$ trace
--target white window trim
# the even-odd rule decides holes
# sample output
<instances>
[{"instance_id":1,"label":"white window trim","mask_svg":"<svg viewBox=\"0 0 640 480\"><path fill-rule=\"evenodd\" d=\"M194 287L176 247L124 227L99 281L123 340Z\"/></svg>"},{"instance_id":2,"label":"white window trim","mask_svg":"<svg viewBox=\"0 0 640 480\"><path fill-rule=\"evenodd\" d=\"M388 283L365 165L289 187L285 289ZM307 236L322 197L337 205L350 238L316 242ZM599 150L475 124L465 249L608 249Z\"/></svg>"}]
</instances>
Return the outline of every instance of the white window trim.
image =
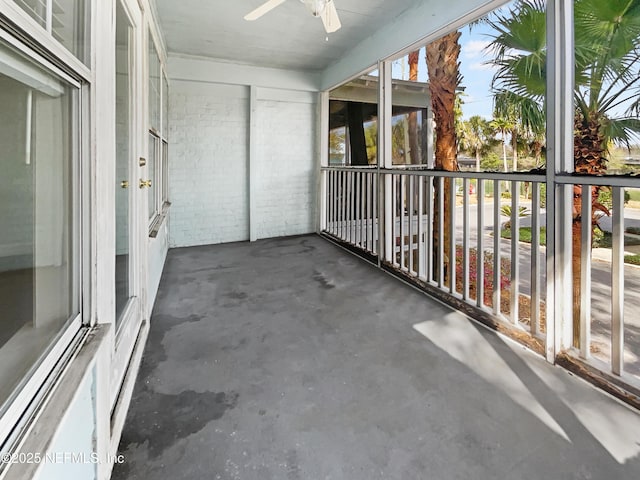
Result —
<instances>
[{"instance_id":1,"label":"white window trim","mask_svg":"<svg viewBox=\"0 0 640 480\"><path fill-rule=\"evenodd\" d=\"M4 403L0 412L0 441L3 445L3 450L16 448L24 437L28 426L34 421L37 407L46 396L57 378L56 369L68 361L73 352L69 347L77 340L84 324L88 323L89 304L83 293L89 278L87 255L90 246L86 221L88 212L90 193L86 187L89 169L83 164L88 164L89 151L87 145L89 135L87 102L89 86L56 66L48 59L36 52L27 44L22 42L0 27L0 40L67 82L72 87L78 90L74 94L77 98L76 115L74 121L77 155L72 161L73 181L73 193L79 195L73 210L73 236L75 240L73 247L73 295L77 305L78 312L63 325ZM69 65L80 79L87 79L87 67L71 55L75 65ZM0 0L0 7L4 9L5 5L18 8L20 13L25 13L12 2ZM55 43L50 36L44 39L47 45ZM4 467L0 466L0 475Z\"/></svg>"},{"instance_id":2,"label":"white window trim","mask_svg":"<svg viewBox=\"0 0 640 480\"><path fill-rule=\"evenodd\" d=\"M29 36L38 44L43 46L56 58L69 67L84 80L91 83L93 79L91 70L65 47L54 38L51 33L47 32L46 28L40 25L12 0L0 0L0 9L4 15ZM91 15L93 18L93 2L87 3L92 7ZM93 28L93 22L90 22L91 28Z\"/></svg>"}]
</instances>

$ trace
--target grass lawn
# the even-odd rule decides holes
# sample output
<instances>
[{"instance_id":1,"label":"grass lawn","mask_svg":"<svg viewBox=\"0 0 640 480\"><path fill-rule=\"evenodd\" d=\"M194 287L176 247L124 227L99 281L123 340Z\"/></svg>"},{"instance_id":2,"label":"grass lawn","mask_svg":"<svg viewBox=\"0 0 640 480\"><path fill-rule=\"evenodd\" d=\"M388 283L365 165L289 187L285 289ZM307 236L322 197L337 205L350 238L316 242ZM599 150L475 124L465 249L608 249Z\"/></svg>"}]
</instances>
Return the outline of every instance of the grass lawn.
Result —
<instances>
[{"instance_id":1,"label":"grass lawn","mask_svg":"<svg viewBox=\"0 0 640 480\"><path fill-rule=\"evenodd\" d=\"M629 193L630 200L636 201L640 201L640 190L638 189L627 189L628 195Z\"/></svg>"},{"instance_id":2,"label":"grass lawn","mask_svg":"<svg viewBox=\"0 0 640 480\"><path fill-rule=\"evenodd\" d=\"M531 227L521 227L519 234L519 241L531 243L532 238L532 234ZM546 245L546 227L541 227L540 230L539 239L540 245ZM501 233L501 237L507 239L511 239L511 229L502 229Z\"/></svg>"}]
</instances>

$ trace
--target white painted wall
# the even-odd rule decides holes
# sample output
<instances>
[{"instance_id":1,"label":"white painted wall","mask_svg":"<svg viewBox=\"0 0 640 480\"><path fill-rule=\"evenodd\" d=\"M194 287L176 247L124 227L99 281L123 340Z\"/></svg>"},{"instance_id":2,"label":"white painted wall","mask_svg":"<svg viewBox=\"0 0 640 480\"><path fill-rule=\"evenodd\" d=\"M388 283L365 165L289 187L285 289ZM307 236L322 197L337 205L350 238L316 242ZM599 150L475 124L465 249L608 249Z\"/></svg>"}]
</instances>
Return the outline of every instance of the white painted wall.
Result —
<instances>
[{"instance_id":1,"label":"white painted wall","mask_svg":"<svg viewBox=\"0 0 640 480\"><path fill-rule=\"evenodd\" d=\"M248 91L246 87L185 81L172 81L169 98L170 145L169 150L170 196L171 203L170 246L183 246L220 243L247 240L249 236L248 222L247 167L248 143Z\"/></svg>"},{"instance_id":2,"label":"white painted wall","mask_svg":"<svg viewBox=\"0 0 640 480\"><path fill-rule=\"evenodd\" d=\"M94 447L96 434L95 429L96 408L95 369L91 369L83 380L65 414L61 419L58 429L54 435L46 451L39 452L44 458L33 480L59 480L76 479L91 480L97 477L97 466L100 459ZM80 423L78 419L86 419ZM107 460L103 458L103 463Z\"/></svg>"},{"instance_id":3,"label":"white painted wall","mask_svg":"<svg viewBox=\"0 0 640 480\"><path fill-rule=\"evenodd\" d=\"M170 231L170 246L202 245L314 232L315 164L315 93L316 77L297 72L290 72L181 57L169 57L170 91L170 145L169 149L170 193L172 204Z\"/></svg>"},{"instance_id":4,"label":"white painted wall","mask_svg":"<svg viewBox=\"0 0 640 480\"><path fill-rule=\"evenodd\" d=\"M259 89L258 93L255 124L257 139L256 155L251 160L255 181L252 185L252 195L255 195L255 238L265 238L310 233L314 231L315 193L315 159L314 155L315 95L308 93L294 95L293 92L286 92L287 100L277 98L284 93Z\"/></svg>"},{"instance_id":5,"label":"white painted wall","mask_svg":"<svg viewBox=\"0 0 640 480\"><path fill-rule=\"evenodd\" d=\"M155 238L149 238L148 251L149 264L148 269L148 289L147 308L150 316L154 305L169 247L169 225L170 217L166 217L161 225Z\"/></svg>"}]
</instances>

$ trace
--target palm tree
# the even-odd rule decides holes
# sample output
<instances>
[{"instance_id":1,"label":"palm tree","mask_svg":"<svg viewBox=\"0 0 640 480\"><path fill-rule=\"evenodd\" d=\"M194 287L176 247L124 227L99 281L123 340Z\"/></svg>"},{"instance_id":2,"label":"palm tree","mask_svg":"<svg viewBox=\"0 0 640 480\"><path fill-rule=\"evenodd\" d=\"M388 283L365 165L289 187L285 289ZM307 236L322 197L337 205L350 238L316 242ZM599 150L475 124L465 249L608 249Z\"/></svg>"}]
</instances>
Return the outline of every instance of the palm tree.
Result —
<instances>
[{"instance_id":1,"label":"palm tree","mask_svg":"<svg viewBox=\"0 0 640 480\"><path fill-rule=\"evenodd\" d=\"M435 168L448 171L458 171L455 119L456 90L461 80L458 60L460 52L460 46L459 42L460 32L454 31L432 42L426 46L426 61L429 79L429 88L435 125ZM440 212L436 209L433 222L434 255L438 254L440 238L444 243L443 247L444 255L444 264L449 266L448 271L455 263L455 252L450 252L450 223L451 215L449 199L453 193L450 182L445 181L443 192L435 189L435 201L438 206L439 195L444 195L444 212ZM439 215L444 215L444 232L439 232ZM445 284L449 283L450 277L445 271ZM439 262L435 260L434 265L438 269Z\"/></svg>"},{"instance_id":2,"label":"palm tree","mask_svg":"<svg viewBox=\"0 0 640 480\"><path fill-rule=\"evenodd\" d=\"M479 115L471 116L468 120L462 122L462 127L458 138L460 148L476 157L476 171L480 171L480 163L482 154L490 147L492 138L492 132L488 121Z\"/></svg>"},{"instance_id":3,"label":"palm tree","mask_svg":"<svg viewBox=\"0 0 640 480\"><path fill-rule=\"evenodd\" d=\"M640 102L638 98L640 78L640 0L574 0L575 58L575 85L574 94L575 112L574 157L575 171L581 173L600 174L606 171L606 159L604 155L608 146L614 142L629 145L631 138L637 138L640 133L640 120L632 115L638 113ZM546 75L546 3L542 0L521 0L506 12L496 14L488 23L496 30L490 48L495 54L494 64L499 68L493 80L493 88L497 95L505 95L516 105L523 124L529 124L533 131L543 128ZM580 217L575 217L573 224L573 285L574 345L579 344L580 288ZM579 186L574 193L574 212L578 211L582 192ZM600 207L594 200L594 192L587 192L594 205L594 211Z\"/></svg>"},{"instance_id":4,"label":"palm tree","mask_svg":"<svg viewBox=\"0 0 640 480\"><path fill-rule=\"evenodd\" d=\"M492 120L489 124L496 132L500 134L502 143L503 157L503 171L508 172L507 149L507 133L514 128L514 122L509 119L505 117L497 117Z\"/></svg>"}]
</instances>

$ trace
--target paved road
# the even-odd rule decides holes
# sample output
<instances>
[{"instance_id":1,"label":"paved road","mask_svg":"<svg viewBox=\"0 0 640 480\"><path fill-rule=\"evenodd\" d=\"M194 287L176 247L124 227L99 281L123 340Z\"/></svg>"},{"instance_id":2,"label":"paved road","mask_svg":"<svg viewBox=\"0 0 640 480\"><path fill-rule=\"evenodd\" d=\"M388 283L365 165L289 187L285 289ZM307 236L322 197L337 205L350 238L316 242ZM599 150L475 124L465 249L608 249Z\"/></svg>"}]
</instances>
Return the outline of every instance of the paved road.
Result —
<instances>
[{"instance_id":1,"label":"paved road","mask_svg":"<svg viewBox=\"0 0 640 480\"><path fill-rule=\"evenodd\" d=\"M608 362L611 333L611 266L609 261L595 258L592 263L592 299L591 303L592 313L592 343L597 347L596 356ZM640 307L640 267L625 265L624 303L625 319L625 368L631 373L640 375L640 315L634 314ZM520 242L518 247L520 272L519 290L528 295L531 290L530 280L531 276L531 244ZM494 238L493 233L493 202L484 203L483 236L483 249L493 251ZM477 205L471 205L469 219L471 246L477 245ZM625 226L640 226L640 209L625 209ZM458 206L456 214L457 218L456 235L461 240L463 235L463 208ZM502 239L500 243L501 255L509 257L511 253L511 240ZM611 218L605 217L601 220L600 227L607 231L611 231ZM530 226L530 217L521 218L521 226ZM545 285L545 268L540 270L541 286ZM546 221L545 211L541 210L540 222L543 226ZM540 247L540 261L543 265L545 247ZM501 223L506 221L510 218L502 216ZM530 204L522 202L522 205L530 209ZM543 300L546 293L543 288L541 292ZM503 204L511 204L506 200Z\"/></svg>"}]
</instances>

